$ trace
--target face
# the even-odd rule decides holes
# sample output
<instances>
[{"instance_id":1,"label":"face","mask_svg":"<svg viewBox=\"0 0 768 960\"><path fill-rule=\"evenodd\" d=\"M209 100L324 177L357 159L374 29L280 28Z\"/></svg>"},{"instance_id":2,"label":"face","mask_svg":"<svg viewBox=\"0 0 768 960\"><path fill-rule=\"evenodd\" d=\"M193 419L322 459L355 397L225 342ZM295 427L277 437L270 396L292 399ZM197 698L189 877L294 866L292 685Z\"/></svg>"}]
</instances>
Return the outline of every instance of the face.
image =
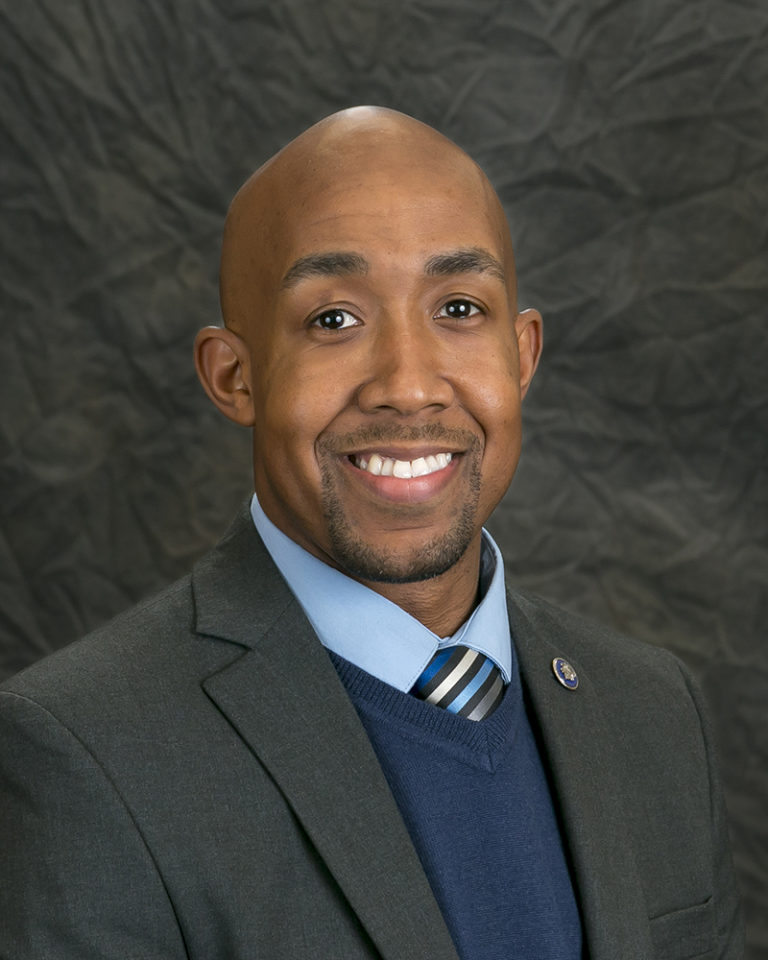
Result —
<instances>
[{"instance_id":1,"label":"face","mask_svg":"<svg viewBox=\"0 0 768 960\"><path fill-rule=\"evenodd\" d=\"M253 401L255 485L262 508L279 528L310 552L359 579L372 582L411 582L441 575L478 547L481 527L508 486L519 456L521 384L519 340L528 335L530 318L515 315L512 268L504 226L478 175L461 182L425 165L418 174L412 168L366 173L355 181L327 182L296 205L302 212L283 224L271 267L273 295L261 315L255 302L248 337Z\"/></svg>"}]
</instances>

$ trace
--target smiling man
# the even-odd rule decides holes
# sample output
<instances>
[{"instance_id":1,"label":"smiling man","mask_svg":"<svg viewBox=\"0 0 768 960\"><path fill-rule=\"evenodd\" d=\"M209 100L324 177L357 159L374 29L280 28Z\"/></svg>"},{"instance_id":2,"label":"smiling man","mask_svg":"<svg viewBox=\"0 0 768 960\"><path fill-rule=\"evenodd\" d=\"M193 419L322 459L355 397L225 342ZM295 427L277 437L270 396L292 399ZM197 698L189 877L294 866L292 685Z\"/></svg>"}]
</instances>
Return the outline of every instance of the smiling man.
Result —
<instances>
[{"instance_id":1,"label":"smiling man","mask_svg":"<svg viewBox=\"0 0 768 960\"><path fill-rule=\"evenodd\" d=\"M535 310L518 311L510 233L497 197L477 164L436 131L391 110L358 107L327 118L291 143L250 178L231 204L220 265L223 326L206 328L196 337L195 358L202 385L219 410L253 434L254 494L221 544L198 564L191 577L6 684L0 695L0 827L6 848L0 894L0 954L19 960L35 958L446 958L466 960L599 960L741 956L741 928L711 743L698 692L684 668L670 654L626 640L505 586L502 555L482 527L512 480L521 449L521 405L541 352L541 318Z\"/></svg>"},{"instance_id":2,"label":"smiling man","mask_svg":"<svg viewBox=\"0 0 768 960\"><path fill-rule=\"evenodd\" d=\"M476 601L482 525L511 482L520 449L520 402L535 369L541 346L541 319L533 309L517 315L514 264L504 213L484 174L457 147L431 129L399 115L362 108L338 115L312 128L256 173L237 194L226 223L220 288L226 327L202 330L197 342L198 371L210 397L228 417L253 428L255 489L262 510L281 531L314 556L370 586L442 636L456 631Z\"/></svg>"}]
</instances>

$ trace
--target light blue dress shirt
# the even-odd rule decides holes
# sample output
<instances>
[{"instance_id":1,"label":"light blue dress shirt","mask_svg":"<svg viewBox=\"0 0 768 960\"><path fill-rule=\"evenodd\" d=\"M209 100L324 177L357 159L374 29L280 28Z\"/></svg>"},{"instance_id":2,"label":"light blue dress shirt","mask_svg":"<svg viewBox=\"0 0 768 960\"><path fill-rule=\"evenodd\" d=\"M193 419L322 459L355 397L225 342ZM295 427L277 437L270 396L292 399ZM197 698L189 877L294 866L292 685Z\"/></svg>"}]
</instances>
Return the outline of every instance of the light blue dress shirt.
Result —
<instances>
[{"instance_id":1,"label":"light blue dress shirt","mask_svg":"<svg viewBox=\"0 0 768 960\"><path fill-rule=\"evenodd\" d=\"M499 549L487 531L483 530L480 583L482 600L462 626L450 637L440 638L399 606L313 556L284 534L266 517L254 493L251 503L251 514L258 533L324 646L368 673L404 692L408 692L438 649L460 643L491 658L499 667L505 683L509 682L512 666L512 652L506 602L503 562Z\"/></svg>"}]
</instances>

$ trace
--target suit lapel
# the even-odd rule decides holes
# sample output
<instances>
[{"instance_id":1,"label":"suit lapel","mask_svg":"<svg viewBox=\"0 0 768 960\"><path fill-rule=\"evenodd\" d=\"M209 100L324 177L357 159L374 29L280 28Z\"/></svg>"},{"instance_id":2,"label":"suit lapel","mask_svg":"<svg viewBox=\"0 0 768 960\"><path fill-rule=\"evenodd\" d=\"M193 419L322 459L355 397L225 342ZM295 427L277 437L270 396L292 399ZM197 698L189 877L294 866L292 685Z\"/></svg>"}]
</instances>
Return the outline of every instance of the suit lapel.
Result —
<instances>
[{"instance_id":1,"label":"suit lapel","mask_svg":"<svg viewBox=\"0 0 768 960\"><path fill-rule=\"evenodd\" d=\"M569 651L569 637L557 635L555 621L536 618L527 602L511 594L509 606L510 623L523 680L551 775L555 802L561 812L566 844L572 860L590 960L643 960L652 954L643 894L623 817L622 784L617 782L609 744L613 743L608 719L602 713L599 699L587 673ZM579 688L570 691L558 683L551 668L553 658L560 656L572 663L579 676Z\"/></svg>"},{"instance_id":2,"label":"suit lapel","mask_svg":"<svg viewBox=\"0 0 768 960\"><path fill-rule=\"evenodd\" d=\"M249 648L244 655L227 668L204 681L204 689L271 774L374 943L386 960L406 960L414 955L414 945L429 945L430 956L457 960L453 944L369 740L328 657L257 536L248 515L240 515L227 539L195 569L193 580L199 632L233 641Z\"/></svg>"}]
</instances>

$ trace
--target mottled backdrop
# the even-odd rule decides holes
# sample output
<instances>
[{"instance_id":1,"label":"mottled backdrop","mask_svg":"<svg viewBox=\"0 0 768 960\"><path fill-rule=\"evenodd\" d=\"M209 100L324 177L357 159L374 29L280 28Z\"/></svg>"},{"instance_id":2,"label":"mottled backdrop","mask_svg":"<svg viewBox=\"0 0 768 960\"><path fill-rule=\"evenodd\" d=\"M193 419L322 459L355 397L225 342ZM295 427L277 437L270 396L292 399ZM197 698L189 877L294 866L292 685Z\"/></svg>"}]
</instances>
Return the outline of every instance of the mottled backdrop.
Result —
<instances>
[{"instance_id":1,"label":"mottled backdrop","mask_svg":"<svg viewBox=\"0 0 768 960\"><path fill-rule=\"evenodd\" d=\"M229 198L250 171L303 127L342 105L368 101L400 108L442 129L476 157L492 177L507 208L518 250L523 305L537 305L546 316L545 359L527 400L524 463L492 526L519 584L680 654L700 675L716 716L732 818L736 858L751 918L750 959L768 958L768 740L766 412L768 261L768 5L762 0L567 0L326 2L229 0L37 0L27 3L0 2L0 94L2 366L0 370L0 670L7 675L77 636L183 572L222 531L249 487L248 438L210 409L191 368L191 341L198 326L218 320L216 284L219 231Z\"/></svg>"}]
</instances>

